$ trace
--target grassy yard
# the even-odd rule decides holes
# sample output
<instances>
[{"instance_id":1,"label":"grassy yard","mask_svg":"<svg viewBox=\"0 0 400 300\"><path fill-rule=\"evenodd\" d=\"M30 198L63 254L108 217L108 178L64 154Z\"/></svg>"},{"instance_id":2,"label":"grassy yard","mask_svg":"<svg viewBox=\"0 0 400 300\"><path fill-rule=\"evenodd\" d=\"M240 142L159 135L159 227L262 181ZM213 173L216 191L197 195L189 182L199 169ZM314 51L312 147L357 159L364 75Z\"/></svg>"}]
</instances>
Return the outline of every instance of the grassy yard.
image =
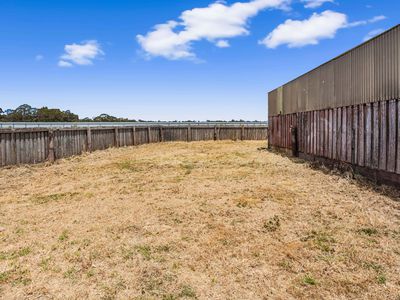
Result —
<instances>
[{"instance_id":1,"label":"grassy yard","mask_svg":"<svg viewBox=\"0 0 400 300\"><path fill-rule=\"evenodd\" d=\"M41 298L144 299L400 299L400 196L388 188L377 188L321 170L315 170L308 164L258 149L264 142L199 142L154 144L131 148L113 149L60 161L53 165L24 166L0 170L0 297L4 299Z\"/></svg>"}]
</instances>

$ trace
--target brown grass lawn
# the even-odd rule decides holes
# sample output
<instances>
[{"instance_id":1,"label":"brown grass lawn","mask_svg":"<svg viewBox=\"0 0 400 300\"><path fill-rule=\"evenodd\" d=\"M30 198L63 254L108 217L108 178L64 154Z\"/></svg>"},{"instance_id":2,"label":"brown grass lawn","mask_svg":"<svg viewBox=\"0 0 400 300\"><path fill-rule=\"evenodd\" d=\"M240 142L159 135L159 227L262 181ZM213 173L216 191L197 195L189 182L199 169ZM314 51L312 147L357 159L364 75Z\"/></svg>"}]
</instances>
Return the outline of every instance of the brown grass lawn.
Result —
<instances>
[{"instance_id":1,"label":"brown grass lawn","mask_svg":"<svg viewBox=\"0 0 400 300\"><path fill-rule=\"evenodd\" d=\"M60 161L53 165L26 166L0 170L0 292L2 299L69 299L82 298L101 299L323 299L400 299L400 202L395 192L387 188L375 188L350 179L311 168L308 164L258 149L264 142L199 142L155 144L133 148L113 149Z\"/></svg>"}]
</instances>

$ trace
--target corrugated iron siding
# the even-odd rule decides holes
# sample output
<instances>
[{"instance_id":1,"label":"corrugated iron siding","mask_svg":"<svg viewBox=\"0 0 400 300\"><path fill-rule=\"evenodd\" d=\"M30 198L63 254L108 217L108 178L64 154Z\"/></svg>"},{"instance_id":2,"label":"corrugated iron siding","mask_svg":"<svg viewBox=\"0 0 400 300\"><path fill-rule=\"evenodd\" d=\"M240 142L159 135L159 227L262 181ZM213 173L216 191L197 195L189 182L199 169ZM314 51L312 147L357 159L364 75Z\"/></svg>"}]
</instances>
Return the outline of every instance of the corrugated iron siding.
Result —
<instances>
[{"instance_id":1,"label":"corrugated iron siding","mask_svg":"<svg viewBox=\"0 0 400 300\"><path fill-rule=\"evenodd\" d=\"M400 99L400 25L397 26L377 37L330 61L269 93L269 116L341 107L371 102L396 99ZM282 99L279 99L279 89L283 89ZM280 110L280 101L284 102Z\"/></svg>"}]
</instances>

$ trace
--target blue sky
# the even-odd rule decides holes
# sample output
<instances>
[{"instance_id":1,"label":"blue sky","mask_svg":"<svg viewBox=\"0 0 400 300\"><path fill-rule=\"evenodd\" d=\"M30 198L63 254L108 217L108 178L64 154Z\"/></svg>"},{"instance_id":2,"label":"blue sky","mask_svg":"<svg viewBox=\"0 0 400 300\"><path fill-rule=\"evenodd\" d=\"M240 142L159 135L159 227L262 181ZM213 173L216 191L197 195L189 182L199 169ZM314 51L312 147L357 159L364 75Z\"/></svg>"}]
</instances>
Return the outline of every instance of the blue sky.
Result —
<instances>
[{"instance_id":1,"label":"blue sky","mask_svg":"<svg viewBox=\"0 0 400 300\"><path fill-rule=\"evenodd\" d=\"M0 5L0 108L13 108L24 103L37 107L45 106L69 109L83 117L93 117L103 112L122 117L157 120L226 119L267 120L267 92L351 48L368 38L399 23L400 1L386 0L254 0L250 1L160 0L56 0L1 0Z\"/></svg>"}]
</instances>

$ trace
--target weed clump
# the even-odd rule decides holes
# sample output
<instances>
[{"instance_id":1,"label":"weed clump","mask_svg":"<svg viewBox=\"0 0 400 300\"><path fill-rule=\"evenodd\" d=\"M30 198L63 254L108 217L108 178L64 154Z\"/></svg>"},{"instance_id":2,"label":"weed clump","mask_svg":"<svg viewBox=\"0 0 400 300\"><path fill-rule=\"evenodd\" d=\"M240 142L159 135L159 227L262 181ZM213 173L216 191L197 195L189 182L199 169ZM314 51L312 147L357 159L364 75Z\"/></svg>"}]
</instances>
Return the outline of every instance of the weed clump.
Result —
<instances>
[{"instance_id":1,"label":"weed clump","mask_svg":"<svg viewBox=\"0 0 400 300\"><path fill-rule=\"evenodd\" d=\"M312 241L315 247L320 250L326 253L331 253L335 252L334 245L336 241L332 236L325 232L320 232L313 230L306 236L300 240L304 242L308 241Z\"/></svg>"},{"instance_id":2,"label":"weed clump","mask_svg":"<svg viewBox=\"0 0 400 300\"><path fill-rule=\"evenodd\" d=\"M307 275L303 278L302 283L305 285L309 285L313 286L317 284L317 282L312 276L308 275Z\"/></svg>"},{"instance_id":3,"label":"weed clump","mask_svg":"<svg viewBox=\"0 0 400 300\"><path fill-rule=\"evenodd\" d=\"M358 230L358 233L363 234L369 236L377 235L378 234L378 230L374 228L363 228Z\"/></svg>"},{"instance_id":4,"label":"weed clump","mask_svg":"<svg viewBox=\"0 0 400 300\"><path fill-rule=\"evenodd\" d=\"M279 216L275 215L274 217L265 222L264 221L263 229L268 232L273 232L277 231L280 227L281 225Z\"/></svg>"}]
</instances>

